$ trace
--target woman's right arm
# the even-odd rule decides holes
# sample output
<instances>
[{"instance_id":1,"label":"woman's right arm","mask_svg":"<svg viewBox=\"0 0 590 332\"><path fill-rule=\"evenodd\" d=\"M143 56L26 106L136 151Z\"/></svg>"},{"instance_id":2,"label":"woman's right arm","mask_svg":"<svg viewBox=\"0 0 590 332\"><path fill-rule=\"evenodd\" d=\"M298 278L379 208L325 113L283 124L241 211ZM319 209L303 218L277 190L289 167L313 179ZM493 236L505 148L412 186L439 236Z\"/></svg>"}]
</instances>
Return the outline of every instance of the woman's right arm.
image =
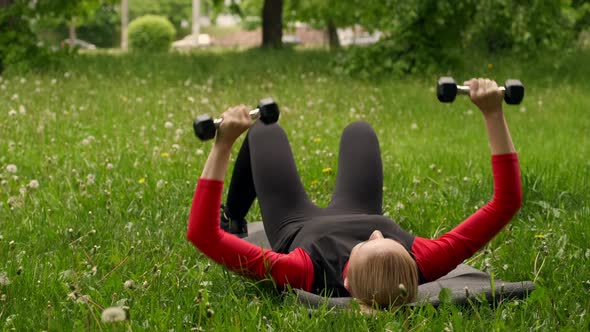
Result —
<instances>
[{"instance_id":1,"label":"woman's right arm","mask_svg":"<svg viewBox=\"0 0 590 332\"><path fill-rule=\"evenodd\" d=\"M219 225L223 181L228 165L232 147L236 139L252 124L246 107L240 106L226 111L223 116L223 122L218 131L216 140L207 160L196 188L189 217L187 237L199 250L216 262L224 265L230 269L239 273L259 279L271 276L279 288L288 284L295 288L310 289L313 281L313 268L309 257L302 249L297 249L288 254L279 254L252 244L222 230Z\"/></svg>"},{"instance_id":2,"label":"woman's right arm","mask_svg":"<svg viewBox=\"0 0 590 332\"><path fill-rule=\"evenodd\" d=\"M517 155L502 110L502 93L493 81L481 79L473 80L464 83L470 86L472 101L479 107L483 114L488 135L492 156L492 167L494 182L494 195L492 200L452 230L439 238L434 240L416 237L412 250L416 258L417 263L426 281L436 280L449 272L466 259L470 257L494 237L512 218L520 208L522 201L522 193L520 173Z\"/></svg>"}]
</instances>

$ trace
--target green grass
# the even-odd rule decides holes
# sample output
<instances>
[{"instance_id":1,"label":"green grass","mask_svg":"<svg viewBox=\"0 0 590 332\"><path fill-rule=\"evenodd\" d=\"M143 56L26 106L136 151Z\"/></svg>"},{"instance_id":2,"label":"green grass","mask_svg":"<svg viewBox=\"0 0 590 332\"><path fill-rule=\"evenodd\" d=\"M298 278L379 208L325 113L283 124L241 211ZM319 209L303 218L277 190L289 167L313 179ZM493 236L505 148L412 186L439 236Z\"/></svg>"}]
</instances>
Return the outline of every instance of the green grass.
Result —
<instances>
[{"instance_id":1,"label":"green grass","mask_svg":"<svg viewBox=\"0 0 590 332\"><path fill-rule=\"evenodd\" d=\"M589 134L590 130L590 57L584 53L533 61L477 58L459 72L448 71L459 79L486 75L501 81L511 77L521 78L528 88L522 106L504 108L521 161L525 205L509 226L469 262L506 281L536 280L537 289L527 300L503 302L494 307L479 303L465 309L448 305L436 310L429 306L369 318L354 311L332 311L324 308L309 314L293 294L279 295L267 284L238 277L207 261L185 238L187 217L195 184L212 143L200 143L192 133L191 120L199 113L220 114L226 107L240 103L255 104L260 97L273 96L282 108L281 123L289 135L302 179L312 198L321 206L328 202L336 175L321 172L327 166L336 170L339 134L349 122L360 119L370 122L378 133L384 161L386 214L417 235L432 237L450 229L490 198L492 186L488 148L483 122L473 105L463 98L448 106L438 103L434 94L435 76L360 81L333 74L327 64L332 56L324 51L253 51L143 57L128 55L84 55L72 61L63 71L4 78L0 84L0 275L6 274L11 284L0 286L0 328L24 331L49 330L190 330L373 330L589 330L590 286ZM131 321L116 326L100 324L101 306L129 305ZM247 219L260 220L259 210L254 208ZM123 287L126 280L134 280L134 290ZM27 187L33 179L39 182L37 190ZM18 166L15 174L6 170L9 164Z\"/></svg>"}]
</instances>

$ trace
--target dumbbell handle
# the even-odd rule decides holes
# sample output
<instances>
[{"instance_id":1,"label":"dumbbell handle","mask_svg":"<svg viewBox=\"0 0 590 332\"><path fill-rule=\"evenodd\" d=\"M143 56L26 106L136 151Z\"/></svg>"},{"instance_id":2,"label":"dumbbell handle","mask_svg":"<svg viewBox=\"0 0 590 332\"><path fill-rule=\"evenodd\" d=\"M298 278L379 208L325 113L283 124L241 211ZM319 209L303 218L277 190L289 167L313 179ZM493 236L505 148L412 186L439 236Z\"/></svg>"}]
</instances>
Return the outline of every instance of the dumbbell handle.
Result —
<instances>
[{"instance_id":1,"label":"dumbbell handle","mask_svg":"<svg viewBox=\"0 0 590 332\"><path fill-rule=\"evenodd\" d=\"M250 111L249 110L249 115L252 120L253 120L257 119L260 115L260 110L261 109L257 108ZM216 118L218 119L214 119L214 124L216 129L218 129L221 124L223 120L222 118Z\"/></svg>"},{"instance_id":2,"label":"dumbbell handle","mask_svg":"<svg viewBox=\"0 0 590 332\"><path fill-rule=\"evenodd\" d=\"M468 86L461 85L457 85L457 94L466 95L470 95L470 87ZM504 93L506 89L504 86L500 86L499 89L501 91Z\"/></svg>"}]
</instances>

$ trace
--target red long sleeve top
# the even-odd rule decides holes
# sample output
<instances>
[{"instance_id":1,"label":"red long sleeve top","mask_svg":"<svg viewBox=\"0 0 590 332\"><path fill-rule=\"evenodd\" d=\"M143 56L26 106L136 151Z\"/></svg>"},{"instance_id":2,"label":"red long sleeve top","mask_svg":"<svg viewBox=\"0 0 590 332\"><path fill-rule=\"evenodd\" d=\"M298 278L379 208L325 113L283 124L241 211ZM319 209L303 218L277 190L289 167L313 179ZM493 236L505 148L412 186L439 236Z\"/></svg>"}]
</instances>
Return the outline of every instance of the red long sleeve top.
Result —
<instances>
[{"instance_id":1,"label":"red long sleeve top","mask_svg":"<svg viewBox=\"0 0 590 332\"><path fill-rule=\"evenodd\" d=\"M195 193L189 217L187 237L197 248L216 262L224 265L236 272L259 279L271 277L280 289L290 284L290 287L310 291L314 280L314 270L311 259L303 249L297 248L286 255L262 248L223 231L219 226L223 182L217 180L199 179ZM430 239L415 237L411 250L413 255L425 281L433 281L445 275L491 240L512 218L521 206L522 194L520 175L517 154L492 155L492 166L494 182L494 194L492 200L450 231L436 239Z\"/></svg>"}]
</instances>

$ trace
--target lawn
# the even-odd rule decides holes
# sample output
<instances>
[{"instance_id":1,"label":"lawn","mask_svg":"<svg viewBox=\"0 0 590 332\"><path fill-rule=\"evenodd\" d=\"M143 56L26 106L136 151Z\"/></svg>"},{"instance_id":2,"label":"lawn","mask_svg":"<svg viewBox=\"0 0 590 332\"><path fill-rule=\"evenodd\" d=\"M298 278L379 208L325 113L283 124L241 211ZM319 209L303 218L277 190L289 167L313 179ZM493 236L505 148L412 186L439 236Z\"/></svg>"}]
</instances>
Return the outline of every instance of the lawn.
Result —
<instances>
[{"instance_id":1,"label":"lawn","mask_svg":"<svg viewBox=\"0 0 590 332\"><path fill-rule=\"evenodd\" d=\"M261 97L275 97L282 111L280 122L290 137L299 171L310 196L321 206L328 202L335 179L340 131L352 120L370 121L380 138L385 173L384 213L415 234L431 238L446 232L491 198L492 188L490 157L483 121L476 108L463 97L450 106L438 103L434 92L437 76L359 80L336 74L330 68L331 55L323 51L294 51L268 52L252 50L181 55L146 56L87 54L74 59L60 70L21 76L5 76L0 79L0 325L5 330L33 331L46 330L302 330L401 330L590 330L590 206L589 160L590 106L590 53L543 57L538 60L513 60L509 58L477 58L459 70L448 70L460 80L475 76L489 76L499 81L519 77L527 87L524 103L504 108L521 163L524 195L524 206L508 227L468 263L506 281L534 280L537 288L527 299L490 304L476 302L467 307L445 305L438 309L428 306L369 317L352 310L335 311L324 308L309 313L291 293L279 294L266 282L257 282L234 275L207 260L185 239L188 213L194 188L212 143L197 141L192 132L192 120L198 113L220 114L227 106L242 103L254 106ZM103 307L128 305L131 320L114 326L99 322ZM260 220L259 210L254 207L247 219Z\"/></svg>"}]
</instances>

